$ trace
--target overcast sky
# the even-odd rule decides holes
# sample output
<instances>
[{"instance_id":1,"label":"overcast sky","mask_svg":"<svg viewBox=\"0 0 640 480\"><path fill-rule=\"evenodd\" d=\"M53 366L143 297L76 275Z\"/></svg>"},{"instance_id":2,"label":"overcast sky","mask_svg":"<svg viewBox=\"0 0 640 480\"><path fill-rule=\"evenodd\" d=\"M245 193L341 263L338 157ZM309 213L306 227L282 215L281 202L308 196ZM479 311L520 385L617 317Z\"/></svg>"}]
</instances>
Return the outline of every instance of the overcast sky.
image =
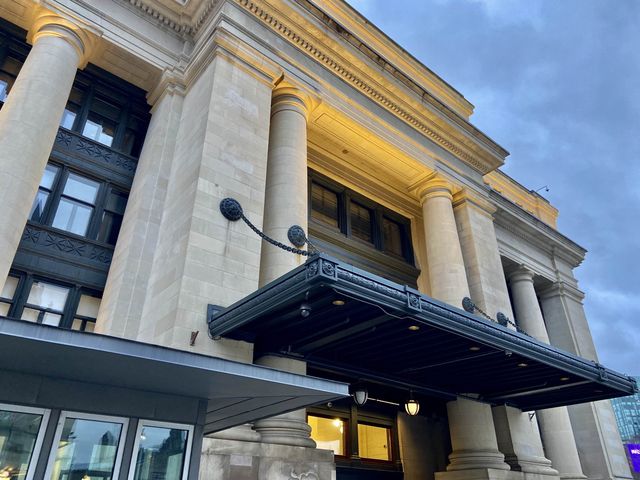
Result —
<instances>
[{"instance_id":1,"label":"overcast sky","mask_svg":"<svg viewBox=\"0 0 640 480\"><path fill-rule=\"evenodd\" d=\"M587 258L575 273L586 296L585 307L602 364L630 375L640 375L640 54L640 0L348 0L362 14L461 93L476 107L471 122L512 153L502 170L532 190L548 184L550 192L540 191L560 212L558 229L588 250Z\"/></svg>"}]
</instances>

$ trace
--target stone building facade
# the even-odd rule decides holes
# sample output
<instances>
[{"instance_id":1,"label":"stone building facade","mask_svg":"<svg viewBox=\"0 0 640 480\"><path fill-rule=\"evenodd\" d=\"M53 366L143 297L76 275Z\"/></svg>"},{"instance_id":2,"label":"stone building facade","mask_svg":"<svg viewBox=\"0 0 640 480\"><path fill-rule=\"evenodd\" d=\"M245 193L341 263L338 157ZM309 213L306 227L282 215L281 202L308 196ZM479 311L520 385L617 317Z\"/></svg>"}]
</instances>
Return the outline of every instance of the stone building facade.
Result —
<instances>
[{"instance_id":1,"label":"stone building facade","mask_svg":"<svg viewBox=\"0 0 640 480\"><path fill-rule=\"evenodd\" d=\"M394 43L342 0L0 0L0 196L6 217L0 227L1 316L169 348L295 374L290 382L306 375L368 387L370 401L358 408L350 398L265 418L204 437L199 472L202 479L514 479L625 479L631 477L609 401L585 402L612 395L568 374L553 379L525 375L527 384L511 395L574 393L534 412L523 412L516 401L488 402L461 386L451 386L441 397L428 385L385 379L341 365L331 368L295 351L265 348L249 334L207 338L207 305L228 307L277 282L307 259L264 241L243 222L231 222L219 211L222 199L234 198L255 228L286 246L289 226L302 226L314 248L371 274L370 285L407 285L406 291L426 295L457 315L466 296L493 320L499 311L529 336L498 327L533 348L545 344L588 360L604 386L608 373L599 365L573 270L583 261L585 250L555 229L557 212L547 201L498 170L509 153L469 123L474 108L460 93ZM334 335L355 350L361 331L348 320ZM399 410L407 394L418 397L422 408L416 417ZM376 353L391 362L403 347ZM165 478L196 478L187 468ZM472 354L485 347L469 346Z\"/></svg>"}]
</instances>

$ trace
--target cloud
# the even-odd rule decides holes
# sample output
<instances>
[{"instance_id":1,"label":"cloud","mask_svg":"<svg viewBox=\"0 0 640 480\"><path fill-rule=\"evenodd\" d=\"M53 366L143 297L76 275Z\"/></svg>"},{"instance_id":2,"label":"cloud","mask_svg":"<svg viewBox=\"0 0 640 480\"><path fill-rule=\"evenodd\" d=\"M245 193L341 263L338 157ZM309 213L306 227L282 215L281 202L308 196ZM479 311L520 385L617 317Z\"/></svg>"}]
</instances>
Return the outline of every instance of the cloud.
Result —
<instances>
[{"instance_id":1,"label":"cloud","mask_svg":"<svg viewBox=\"0 0 640 480\"><path fill-rule=\"evenodd\" d=\"M610 2L571 0L552 2L540 0L421 0L411 1L359 0L370 20L459 91L477 107L471 122L511 152L503 170L531 189L549 185L551 189L546 196L560 210L559 230L589 250L586 260L575 272L586 294L585 306L602 362L613 368L640 375L637 328L640 261L640 64L637 53L640 37L637 21L640 16L640 2L629 0Z\"/></svg>"}]
</instances>

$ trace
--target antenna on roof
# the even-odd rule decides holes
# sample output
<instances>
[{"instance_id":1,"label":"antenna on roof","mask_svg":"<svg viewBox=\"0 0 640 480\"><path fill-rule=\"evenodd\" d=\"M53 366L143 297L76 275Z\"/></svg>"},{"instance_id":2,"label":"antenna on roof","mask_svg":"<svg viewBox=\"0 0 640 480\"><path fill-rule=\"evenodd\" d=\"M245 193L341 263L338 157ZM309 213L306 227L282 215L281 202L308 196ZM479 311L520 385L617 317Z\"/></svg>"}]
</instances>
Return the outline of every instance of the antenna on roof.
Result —
<instances>
[{"instance_id":1,"label":"antenna on roof","mask_svg":"<svg viewBox=\"0 0 640 480\"><path fill-rule=\"evenodd\" d=\"M546 191L544 192L549 192L550 188L546 185L534 190L535 193L537 193L542 190Z\"/></svg>"}]
</instances>

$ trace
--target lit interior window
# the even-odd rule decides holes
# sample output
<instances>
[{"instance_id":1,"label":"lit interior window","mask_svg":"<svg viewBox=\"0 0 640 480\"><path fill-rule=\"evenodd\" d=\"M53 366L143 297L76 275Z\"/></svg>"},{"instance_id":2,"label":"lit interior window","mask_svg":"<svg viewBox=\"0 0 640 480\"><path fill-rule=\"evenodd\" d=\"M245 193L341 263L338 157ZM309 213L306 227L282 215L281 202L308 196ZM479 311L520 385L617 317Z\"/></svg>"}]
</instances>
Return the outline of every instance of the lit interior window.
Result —
<instances>
[{"instance_id":1,"label":"lit interior window","mask_svg":"<svg viewBox=\"0 0 640 480\"><path fill-rule=\"evenodd\" d=\"M346 422L341 419L333 419L308 415L308 422L312 429L311 435L312 439L317 443L317 448L321 449L332 450L335 455L345 456L345 448Z\"/></svg>"},{"instance_id":2,"label":"lit interior window","mask_svg":"<svg viewBox=\"0 0 640 480\"><path fill-rule=\"evenodd\" d=\"M358 424L358 435L359 453L360 457L364 458L390 461L392 458L389 444L390 434L390 429L384 427L362 424Z\"/></svg>"}]
</instances>

